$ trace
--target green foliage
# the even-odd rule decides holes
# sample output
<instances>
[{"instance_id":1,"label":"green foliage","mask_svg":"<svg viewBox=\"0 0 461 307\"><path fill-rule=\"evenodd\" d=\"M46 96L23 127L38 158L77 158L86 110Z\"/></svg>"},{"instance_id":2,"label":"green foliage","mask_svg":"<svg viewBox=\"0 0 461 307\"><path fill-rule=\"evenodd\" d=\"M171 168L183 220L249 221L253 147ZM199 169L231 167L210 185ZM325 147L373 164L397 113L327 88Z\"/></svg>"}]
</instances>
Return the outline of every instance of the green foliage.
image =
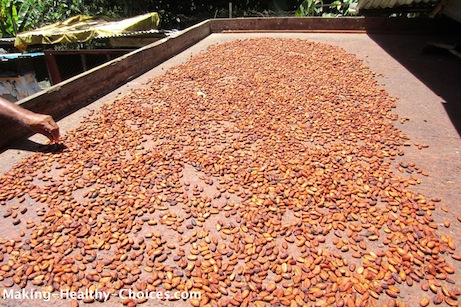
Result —
<instances>
[{"instance_id":1,"label":"green foliage","mask_svg":"<svg viewBox=\"0 0 461 307\"><path fill-rule=\"evenodd\" d=\"M2 37L14 37L17 33L33 29L48 24L63 20L73 16L81 14L94 16L103 15L111 17L123 17L130 13L129 7L137 7L140 5L129 5L125 0L66 0L62 1L52 0L0 0L0 29Z\"/></svg>"},{"instance_id":2,"label":"green foliage","mask_svg":"<svg viewBox=\"0 0 461 307\"><path fill-rule=\"evenodd\" d=\"M295 13L295 16L299 17L310 16L316 16L331 17L344 16L351 15L349 9L352 3L357 3L359 0L336 0L332 1L312 0L303 0L298 9Z\"/></svg>"},{"instance_id":3,"label":"green foliage","mask_svg":"<svg viewBox=\"0 0 461 307\"><path fill-rule=\"evenodd\" d=\"M32 13L35 20L40 20L40 23L35 24L34 28L66 19L73 16L82 14L83 15L87 15L96 16L103 15L111 17L115 17L122 16L123 10L120 10L119 3L121 1L112 1L96 0L92 1L88 0L67 0L63 1L47 0L35 0L37 4L35 9Z\"/></svg>"},{"instance_id":4,"label":"green foliage","mask_svg":"<svg viewBox=\"0 0 461 307\"><path fill-rule=\"evenodd\" d=\"M18 25L21 24L18 12L25 12L22 16L27 17L27 21L20 29L29 30L69 18L76 15L81 14L96 16L104 15L113 18L125 18L149 12L156 12L160 14L161 28L181 28L208 18L228 16L228 4L232 1L234 17L254 16L255 12L268 12L282 10L295 11L299 4L298 0L272 0L268 1L254 0L193 0L189 1L179 0L140 0L136 1L124 0L0 0L2 15L0 19L2 34L10 36L15 36L14 27L10 20L15 20L14 12L7 13L9 8L14 7L18 13Z\"/></svg>"},{"instance_id":5,"label":"green foliage","mask_svg":"<svg viewBox=\"0 0 461 307\"><path fill-rule=\"evenodd\" d=\"M299 17L310 16L320 16L323 10L323 1L321 0L304 0L300 5L298 9L295 13L295 16Z\"/></svg>"},{"instance_id":6,"label":"green foliage","mask_svg":"<svg viewBox=\"0 0 461 307\"><path fill-rule=\"evenodd\" d=\"M356 3L358 3L358 0L336 0L330 4L330 8L331 12L334 16L344 16L353 15L350 11L351 4Z\"/></svg>"},{"instance_id":7,"label":"green foliage","mask_svg":"<svg viewBox=\"0 0 461 307\"><path fill-rule=\"evenodd\" d=\"M161 28L182 28L205 19L216 17L228 17L228 3L233 2L233 17L278 15L277 11L296 11L296 16L342 16L350 14L348 10L350 4L359 0L305 0L299 5L299 0L272 0L268 1L254 0L193 0L189 1L179 0L140 0L136 1L122 0L0 0L0 28L2 37L13 37L16 33L33 29L62 20L80 14L95 16L103 15L113 18L125 18L149 12L156 12L160 14Z\"/></svg>"},{"instance_id":8,"label":"green foliage","mask_svg":"<svg viewBox=\"0 0 461 307\"><path fill-rule=\"evenodd\" d=\"M30 16L29 12L33 6L34 0L0 0L0 23L1 37L14 37L18 33L24 30L30 23L29 16Z\"/></svg>"}]
</instances>

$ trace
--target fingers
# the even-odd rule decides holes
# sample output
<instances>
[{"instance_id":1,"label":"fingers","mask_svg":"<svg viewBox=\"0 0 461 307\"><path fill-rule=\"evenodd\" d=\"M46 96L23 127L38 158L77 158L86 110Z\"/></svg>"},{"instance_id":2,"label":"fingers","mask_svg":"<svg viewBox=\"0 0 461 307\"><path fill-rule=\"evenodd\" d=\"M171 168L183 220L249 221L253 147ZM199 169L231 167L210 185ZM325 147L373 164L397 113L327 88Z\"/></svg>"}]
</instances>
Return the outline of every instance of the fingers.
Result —
<instances>
[{"instance_id":1,"label":"fingers","mask_svg":"<svg viewBox=\"0 0 461 307\"><path fill-rule=\"evenodd\" d=\"M55 141L59 141L60 137L60 132L58 127L54 129L51 132L52 139Z\"/></svg>"},{"instance_id":2,"label":"fingers","mask_svg":"<svg viewBox=\"0 0 461 307\"><path fill-rule=\"evenodd\" d=\"M47 115L43 115L39 114L40 115L35 115L35 119L34 117L35 122L34 123L30 125L30 127L34 132L39 133L47 137L49 140L54 142L59 141L60 137L60 133L58 125L55 122L51 116Z\"/></svg>"},{"instance_id":3,"label":"fingers","mask_svg":"<svg viewBox=\"0 0 461 307\"><path fill-rule=\"evenodd\" d=\"M53 141L59 141L60 135L59 127L58 126L55 122L51 116L50 115L48 119L47 117L46 127L47 125L47 132L48 132L50 136L47 136Z\"/></svg>"},{"instance_id":4,"label":"fingers","mask_svg":"<svg viewBox=\"0 0 461 307\"><path fill-rule=\"evenodd\" d=\"M48 117L46 122L43 123L44 128L43 129L43 134L48 137L51 141L59 141L60 137L60 132L59 128L52 118L50 117Z\"/></svg>"}]
</instances>

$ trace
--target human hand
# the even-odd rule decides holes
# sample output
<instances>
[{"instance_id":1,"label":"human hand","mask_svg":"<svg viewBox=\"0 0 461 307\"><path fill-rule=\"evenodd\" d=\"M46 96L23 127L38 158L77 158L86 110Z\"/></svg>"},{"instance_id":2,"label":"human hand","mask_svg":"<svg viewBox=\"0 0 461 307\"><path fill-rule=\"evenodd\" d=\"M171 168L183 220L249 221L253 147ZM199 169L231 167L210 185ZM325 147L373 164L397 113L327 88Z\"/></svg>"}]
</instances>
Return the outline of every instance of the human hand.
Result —
<instances>
[{"instance_id":1,"label":"human hand","mask_svg":"<svg viewBox=\"0 0 461 307\"><path fill-rule=\"evenodd\" d=\"M27 118L24 121L26 125L28 125L31 130L37 133L43 134L50 139L48 140L55 142L59 141L60 135L59 128L58 126L50 115L39 114L37 113L27 114Z\"/></svg>"},{"instance_id":2,"label":"human hand","mask_svg":"<svg viewBox=\"0 0 461 307\"><path fill-rule=\"evenodd\" d=\"M60 135L58 126L50 115L40 114L21 107L10 101L0 97L0 115L13 119L26 126L33 131L44 135L49 138L51 142L55 142L59 141Z\"/></svg>"}]
</instances>

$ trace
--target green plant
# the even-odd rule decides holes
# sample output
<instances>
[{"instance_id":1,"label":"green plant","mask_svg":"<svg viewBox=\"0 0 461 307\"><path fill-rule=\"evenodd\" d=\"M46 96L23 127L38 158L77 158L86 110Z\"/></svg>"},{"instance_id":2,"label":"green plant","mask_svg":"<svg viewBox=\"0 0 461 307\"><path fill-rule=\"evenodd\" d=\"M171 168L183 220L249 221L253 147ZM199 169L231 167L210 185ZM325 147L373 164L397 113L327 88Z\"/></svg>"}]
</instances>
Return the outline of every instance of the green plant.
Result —
<instances>
[{"instance_id":1,"label":"green plant","mask_svg":"<svg viewBox=\"0 0 461 307\"><path fill-rule=\"evenodd\" d=\"M330 4L330 7L331 13L337 16L344 16L353 15L350 11L351 4L356 3L359 1L357 0L336 0Z\"/></svg>"},{"instance_id":2,"label":"green plant","mask_svg":"<svg viewBox=\"0 0 461 307\"><path fill-rule=\"evenodd\" d=\"M300 5L298 9L295 13L295 16L299 17L306 16L316 16L320 15L323 11L323 1L321 0L304 0Z\"/></svg>"},{"instance_id":3,"label":"green plant","mask_svg":"<svg viewBox=\"0 0 461 307\"><path fill-rule=\"evenodd\" d=\"M305 16L318 16L329 17L346 16L351 15L350 8L352 3L357 3L359 0L337 0L331 1L325 0L325 2L322 0L304 0L300 5L294 16L300 17Z\"/></svg>"},{"instance_id":4,"label":"green plant","mask_svg":"<svg viewBox=\"0 0 461 307\"><path fill-rule=\"evenodd\" d=\"M24 30L28 26L29 22L30 11L33 6L34 0L0 0L0 28L2 37L14 37L18 33Z\"/></svg>"}]
</instances>

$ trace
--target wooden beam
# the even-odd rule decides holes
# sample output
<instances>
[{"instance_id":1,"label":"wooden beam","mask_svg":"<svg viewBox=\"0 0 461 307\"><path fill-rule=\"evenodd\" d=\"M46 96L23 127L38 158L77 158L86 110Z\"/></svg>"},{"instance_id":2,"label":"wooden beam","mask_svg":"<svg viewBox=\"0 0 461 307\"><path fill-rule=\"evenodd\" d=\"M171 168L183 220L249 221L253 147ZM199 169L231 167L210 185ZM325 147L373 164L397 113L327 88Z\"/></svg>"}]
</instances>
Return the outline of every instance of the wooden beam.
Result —
<instances>
[{"instance_id":1,"label":"wooden beam","mask_svg":"<svg viewBox=\"0 0 461 307\"><path fill-rule=\"evenodd\" d=\"M231 32L246 31L253 32L257 31L272 32L288 31L301 32L341 32L362 31L369 33L439 33L445 26L444 22L437 19L421 18L393 18L375 17L371 18L361 17L326 18L322 17L286 17L282 18L276 17L268 17L263 18L243 18L221 19L214 19L210 20L211 29L213 33L220 32Z\"/></svg>"},{"instance_id":2,"label":"wooden beam","mask_svg":"<svg viewBox=\"0 0 461 307\"><path fill-rule=\"evenodd\" d=\"M44 53L45 57L46 65L48 69L50 77L51 77L52 84L56 84L62 81L61 75L60 74L59 67L58 67L55 55L47 50Z\"/></svg>"}]
</instances>

